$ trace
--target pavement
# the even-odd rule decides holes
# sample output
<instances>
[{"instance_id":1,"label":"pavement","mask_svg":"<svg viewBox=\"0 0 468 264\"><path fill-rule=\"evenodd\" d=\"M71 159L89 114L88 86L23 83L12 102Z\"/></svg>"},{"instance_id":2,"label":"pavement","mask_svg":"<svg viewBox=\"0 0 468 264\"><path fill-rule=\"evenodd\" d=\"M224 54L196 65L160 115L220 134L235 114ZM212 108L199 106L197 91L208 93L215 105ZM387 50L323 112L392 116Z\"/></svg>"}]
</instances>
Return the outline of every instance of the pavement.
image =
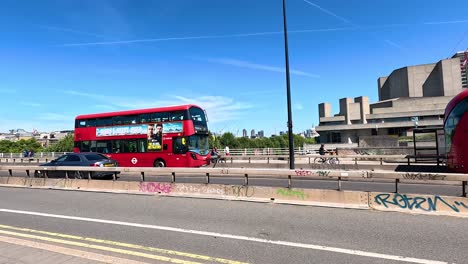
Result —
<instances>
[{"instance_id":1,"label":"pavement","mask_svg":"<svg viewBox=\"0 0 468 264\"><path fill-rule=\"evenodd\" d=\"M20 242L18 241L10 242L0 242L0 264L41 264L52 263L83 264L87 264L101 263L103 262L86 259L77 256L73 256L43 249L29 247L21 244L15 244L15 242Z\"/></svg>"},{"instance_id":2,"label":"pavement","mask_svg":"<svg viewBox=\"0 0 468 264\"><path fill-rule=\"evenodd\" d=\"M145 264L148 262L142 262L134 260L123 258L116 256L106 255L83 250L55 245L53 244L43 243L31 240L20 239L8 236L0 236L0 264L59 264L63 263L70 264L93 264L102 263L125 264ZM162 263L160 262L150 262L153 263Z\"/></svg>"}]
</instances>

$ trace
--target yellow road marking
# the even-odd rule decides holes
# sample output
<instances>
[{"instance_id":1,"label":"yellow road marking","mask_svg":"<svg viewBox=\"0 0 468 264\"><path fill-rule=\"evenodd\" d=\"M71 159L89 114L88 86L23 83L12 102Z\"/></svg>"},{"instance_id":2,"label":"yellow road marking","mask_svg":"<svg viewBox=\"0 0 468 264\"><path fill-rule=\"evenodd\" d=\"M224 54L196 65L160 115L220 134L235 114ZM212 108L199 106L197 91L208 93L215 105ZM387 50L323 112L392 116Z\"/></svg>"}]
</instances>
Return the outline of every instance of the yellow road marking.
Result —
<instances>
[{"instance_id":1,"label":"yellow road marking","mask_svg":"<svg viewBox=\"0 0 468 264\"><path fill-rule=\"evenodd\" d=\"M248 263L230 260L226 259L218 258L202 255L183 252L176 251L157 248L149 247L133 244L93 238L70 235L51 232L36 230L32 229L15 227L6 225L0 225L0 228L8 229L39 234L41 234L58 237L79 240L91 242L111 245L143 250L160 253L180 256L207 261L211 261L216 262L230 264L246 264Z\"/></svg>"},{"instance_id":2,"label":"yellow road marking","mask_svg":"<svg viewBox=\"0 0 468 264\"><path fill-rule=\"evenodd\" d=\"M64 240L27 234L8 231L0 230L0 233L3 234L22 237L52 242L81 247L95 249L112 252L123 254L152 259L169 262L181 264L202 264L197 262L186 261L184 260L155 255L127 250L118 249L109 247L96 245Z\"/></svg>"},{"instance_id":3,"label":"yellow road marking","mask_svg":"<svg viewBox=\"0 0 468 264\"><path fill-rule=\"evenodd\" d=\"M78 258L96 261L99 262L118 264L147 264L149 263L127 259L111 256L80 250L63 247L39 242L26 240L10 237L0 236L0 242L2 242L16 245L48 251L62 254L62 255L78 257ZM9 256L7 254L3 256Z\"/></svg>"}]
</instances>

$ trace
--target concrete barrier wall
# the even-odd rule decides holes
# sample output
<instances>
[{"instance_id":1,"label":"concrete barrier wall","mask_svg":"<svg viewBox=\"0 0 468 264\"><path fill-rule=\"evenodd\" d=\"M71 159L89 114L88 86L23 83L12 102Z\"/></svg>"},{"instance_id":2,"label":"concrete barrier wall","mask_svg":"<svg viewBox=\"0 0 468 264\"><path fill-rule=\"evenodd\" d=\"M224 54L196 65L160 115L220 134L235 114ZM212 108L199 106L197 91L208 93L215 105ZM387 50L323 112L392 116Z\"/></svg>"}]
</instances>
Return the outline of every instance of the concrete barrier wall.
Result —
<instances>
[{"instance_id":1,"label":"concrete barrier wall","mask_svg":"<svg viewBox=\"0 0 468 264\"><path fill-rule=\"evenodd\" d=\"M0 186L10 186L28 188L40 188L123 193L169 196L235 200L292 204L361 209L372 209L382 211L389 211L418 214L445 215L463 217L468 217L468 198L431 195L368 192L323 190L294 188L244 186L236 185L202 184L146 182L106 181L79 179L49 179L14 177L0 177Z\"/></svg>"}]
</instances>

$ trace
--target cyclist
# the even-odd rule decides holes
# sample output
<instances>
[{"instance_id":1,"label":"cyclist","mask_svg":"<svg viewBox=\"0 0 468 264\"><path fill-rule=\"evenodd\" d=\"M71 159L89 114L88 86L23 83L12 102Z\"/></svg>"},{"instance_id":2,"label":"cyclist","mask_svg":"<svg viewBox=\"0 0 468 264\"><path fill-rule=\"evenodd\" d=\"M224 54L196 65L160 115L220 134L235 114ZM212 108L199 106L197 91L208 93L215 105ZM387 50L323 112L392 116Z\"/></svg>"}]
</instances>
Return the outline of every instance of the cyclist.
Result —
<instances>
[{"instance_id":1,"label":"cyclist","mask_svg":"<svg viewBox=\"0 0 468 264\"><path fill-rule=\"evenodd\" d=\"M324 144L321 144L321 145L318 152L319 152L320 155L323 156L326 154L326 150L325 149ZM321 160L322 158L322 163L325 163L326 159L327 158L322 157Z\"/></svg>"}]
</instances>

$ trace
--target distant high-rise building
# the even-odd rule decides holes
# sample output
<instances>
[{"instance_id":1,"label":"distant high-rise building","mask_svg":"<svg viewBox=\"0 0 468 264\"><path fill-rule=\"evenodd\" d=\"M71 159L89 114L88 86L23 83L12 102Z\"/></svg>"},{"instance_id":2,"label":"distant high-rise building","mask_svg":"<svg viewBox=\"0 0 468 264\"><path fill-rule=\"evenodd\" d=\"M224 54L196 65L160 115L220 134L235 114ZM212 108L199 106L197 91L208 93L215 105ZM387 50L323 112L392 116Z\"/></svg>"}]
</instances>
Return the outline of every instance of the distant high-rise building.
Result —
<instances>
[{"instance_id":1,"label":"distant high-rise building","mask_svg":"<svg viewBox=\"0 0 468 264\"><path fill-rule=\"evenodd\" d=\"M244 139L246 137L248 137L247 132L247 130L245 129L243 129L243 135Z\"/></svg>"},{"instance_id":2,"label":"distant high-rise building","mask_svg":"<svg viewBox=\"0 0 468 264\"><path fill-rule=\"evenodd\" d=\"M251 138L256 138L255 130L253 128L251 131Z\"/></svg>"},{"instance_id":3,"label":"distant high-rise building","mask_svg":"<svg viewBox=\"0 0 468 264\"><path fill-rule=\"evenodd\" d=\"M264 132L265 131L262 130L258 131L258 136L259 138L263 138L264 136Z\"/></svg>"}]
</instances>

